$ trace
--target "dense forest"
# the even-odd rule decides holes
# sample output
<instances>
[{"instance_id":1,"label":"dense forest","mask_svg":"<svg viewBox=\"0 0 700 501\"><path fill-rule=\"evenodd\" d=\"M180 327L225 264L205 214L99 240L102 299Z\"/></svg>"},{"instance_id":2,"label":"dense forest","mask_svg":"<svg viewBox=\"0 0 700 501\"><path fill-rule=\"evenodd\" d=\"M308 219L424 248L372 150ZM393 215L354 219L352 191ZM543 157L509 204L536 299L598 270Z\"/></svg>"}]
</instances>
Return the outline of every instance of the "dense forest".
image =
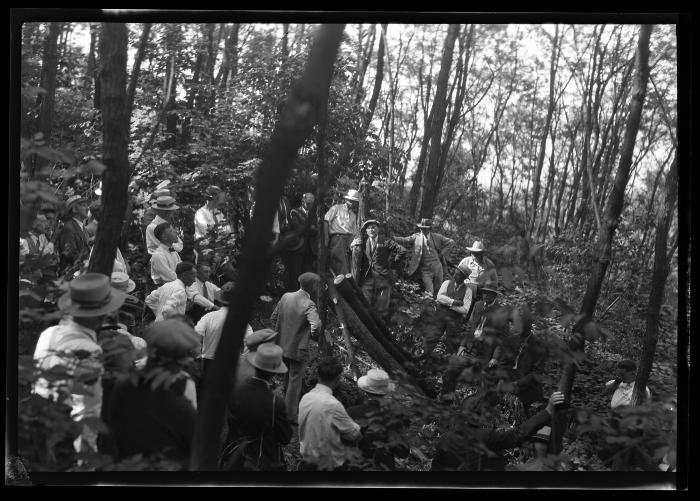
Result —
<instances>
[{"instance_id":1,"label":"dense forest","mask_svg":"<svg viewBox=\"0 0 700 501\"><path fill-rule=\"evenodd\" d=\"M483 243L497 270L500 301L516 329L524 323L542 339L549 353L541 378L546 394L561 391L566 397L552 416L552 436L540 469L565 471L674 470L684 446L677 443L678 379L688 371L687 332L681 332L690 264L678 207L685 188L679 184L678 69L676 24L379 24L25 22L16 34L21 51L20 117L12 117L19 130L19 235L26 236L47 204L59 207L75 195L103 203L87 271L109 274L118 248L126 260L140 300L148 293L149 262L140 222L150 195L163 180L170 180L180 209L176 216L185 248L179 254L196 259L193 218L211 184L229 194L223 210L233 230L227 245L236 276L229 314L208 382L221 384L201 397L189 465L139 456L119 461L107 454L76 455L71 447L75 424L57 404L30 393L37 374L32 358L39 334L62 318L56 302L77 269L61 267L49 253L19 258L18 330L8 332L19 355L16 436L6 436L16 482L42 471L214 470L229 366L237 367L246 322L256 330L270 326L269 315L284 291L284 262L267 250L264 228L271 226L277 200L284 195L297 208L306 192L315 194L314 215L318 220L351 189L359 190L359 221L378 220L389 238L413 234L417 221L432 220L432 229L456 242L446 257L446 280L476 240ZM372 328L355 327L348 315L325 267L328 256L320 244L317 270L326 284L315 299L324 328L316 351L337 356L346 366L338 398L347 407L361 398L354 382L371 367L381 367L402 382L386 407L409 425L403 434L381 421L386 447L403 440L411 453L397 461L397 471L429 471L439 439L464 440L471 435L461 427L444 425L469 410L442 402L430 392L440 387L442 372L412 360L402 370L399 355L372 348ZM385 335L410 358L420 356L425 317L432 304L399 265ZM635 361L633 405L611 410L605 387L622 359ZM497 416L472 411L476 419L506 428L522 424L528 413L511 398L502 398ZM483 385L495 387L502 376L473 368L464 373L456 395L463 400ZM505 449L509 471L533 469L525 446ZM283 451L290 471L299 460L299 441L294 439ZM305 375L305 389L313 387L314 361ZM137 317L136 334L146 327ZM435 352L447 357L441 342Z\"/></svg>"}]
</instances>

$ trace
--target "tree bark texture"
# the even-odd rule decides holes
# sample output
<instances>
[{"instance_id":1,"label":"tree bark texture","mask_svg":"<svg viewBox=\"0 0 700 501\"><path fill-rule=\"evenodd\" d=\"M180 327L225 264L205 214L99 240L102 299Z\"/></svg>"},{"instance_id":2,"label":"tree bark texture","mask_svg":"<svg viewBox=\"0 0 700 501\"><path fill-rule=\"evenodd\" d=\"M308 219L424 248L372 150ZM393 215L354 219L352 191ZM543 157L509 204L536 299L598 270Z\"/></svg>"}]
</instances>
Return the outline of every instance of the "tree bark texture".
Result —
<instances>
[{"instance_id":1,"label":"tree bark texture","mask_svg":"<svg viewBox=\"0 0 700 501\"><path fill-rule=\"evenodd\" d=\"M676 201L678 194L678 162L676 157L672 163L666 178L666 186L664 202L656 217L656 235L654 251L654 264L646 320L646 330L643 343L643 349L636 376L631 405L643 404L646 388L652 368L659 331L659 316L664 295L664 291L669 271L669 263L667 259L668 243L668 235L675 213Z\"/></svg>"},{"instance_id":2,"label":"tree bark texture","mask_svg":"<svg viewBox=\"0 0 700 501\"><path fill-rule=\"evenodd\" d=\"M240 278L230 296L230 309L225 321L219 346L210 371L207 375L204 393L196 423L190 465L191 470L212 470L216 469L220 433L223 425L226 402L234 384L234 377L242 344L245 327L249 319L256 300L262 291L270 267L269 244L269 232L276 208L299 148L309 136L327 104L329 88L335 60L345 25L326 24L321 26L311 49L308 61L302 75L292 89L273 132L267 152L262 161L256 181L256 210L253 216L252 228L243 250Z\"/></svg>"},{"instance_id":3,"label":"tree bark texture","mask_svg":"<svg viewBox=\"0 0 700 501\"><path fill-rule=\"evenodd\" d=\"M140 39L139 48L134 63L129 82L129 86L127 94L127 111L130 115L133 106L138 79L142 62L145 56L146 47L149 37L152 25L152 23L145 23L144 25L142 34Z\"/></svg>"},{"instance_id":4,"label":"tree bark texture","mask_svg":"<svg viewBox=\"0 0 700 501\"><path fill-rule=\"evenodd\" d=\"M441 66L435 93L434 106L435 112L431 126L430 152L423 182L424 189L419 201L419 212L420 218L432 218L434 210L437 193L434 183L426 183L425 180L433 180L439 176L439 167L443 126L447 109L446 97L448 80L452 61L455 42L459 33L460 25L456 24L451 24L446 38L441 62Z\"/></svg>"},{"instance_id":5,"label":"tree bark texture","mask_svg":"<svg viewBox=\"0 0 700 501\"><path fill-rule=\"evenodd\" d=\"M100 58L103 67L100 74L102 93L103 162L106 168L102 176L102 212L99 220L94 249L88 270L111 276L127 205L128 197L129 171L128 151L129 137L129 114L126 91L127 75L126 71L127 59L127 28L125 23L102 23L102 30L100 38Z\"/></svg>"}]
</instances>

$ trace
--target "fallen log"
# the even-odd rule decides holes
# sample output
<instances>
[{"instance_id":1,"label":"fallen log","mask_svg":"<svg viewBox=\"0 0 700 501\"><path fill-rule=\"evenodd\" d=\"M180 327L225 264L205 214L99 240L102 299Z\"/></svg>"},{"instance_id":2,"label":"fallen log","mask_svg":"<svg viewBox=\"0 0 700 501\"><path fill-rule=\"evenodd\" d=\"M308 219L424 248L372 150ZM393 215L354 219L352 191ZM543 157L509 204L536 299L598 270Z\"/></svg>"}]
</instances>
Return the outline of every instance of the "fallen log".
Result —
<instances>
[{"instance_id":1,"label":"fallen log","mask_svg":"<svg viewBox=\"0 0 700 501\"><path fill-rule=\"evenodd\" d=\"M344 275L340 275L334 278L334 285L339 293L356 314L374 338L381 343L385 350L391 354L402 366L407 362L411 362L411 357L383 333L358 297L352 285L353 280L348 280Z\"/></svg>"}]
</instances>

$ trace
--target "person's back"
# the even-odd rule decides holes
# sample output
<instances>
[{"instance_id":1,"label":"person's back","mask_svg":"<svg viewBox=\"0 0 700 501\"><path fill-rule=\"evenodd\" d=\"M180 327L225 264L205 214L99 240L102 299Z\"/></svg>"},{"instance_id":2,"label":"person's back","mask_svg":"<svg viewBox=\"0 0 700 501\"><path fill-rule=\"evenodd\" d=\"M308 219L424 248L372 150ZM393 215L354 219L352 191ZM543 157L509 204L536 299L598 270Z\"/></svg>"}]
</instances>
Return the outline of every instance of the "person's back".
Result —
<instances>
[{"instance_id":1,"label":"person's back","mask_svg":"<svg viewBox=\"0 0 700 501\"><path fill-rule=\"evenodd\" d=\"M360 426L351 419L341 403L332 395L333 389L339 382L343 368L339 361L333 357L325 357L318 363L318 372L319 382L314 388L304 395L299 403L299 411L298 415L299 425L300 452L302 457L301 469L312 470L328 470L339 469L344 466L347 456L347 451L343 441L354 441L361 438Z\"/></svg>"},{"instance_id":2,"label":"person's back","mask_svg":"<svg viewBox=\"0 0 700 501\"><path fill-rule=\"evenodd\" d=\"M150 382L141 377L135 386L129 381L118 381L113 387L110 402L105 419L109 424L113 434L117 457L121 459L137 454L148 456L158 453L163 453L174 460L186 460L189 454L191 442L194 432L196 412L192 404L184 395L185 380L182 379L167 390L161 386L152 391Z\"/></svg>"}]
</instances>

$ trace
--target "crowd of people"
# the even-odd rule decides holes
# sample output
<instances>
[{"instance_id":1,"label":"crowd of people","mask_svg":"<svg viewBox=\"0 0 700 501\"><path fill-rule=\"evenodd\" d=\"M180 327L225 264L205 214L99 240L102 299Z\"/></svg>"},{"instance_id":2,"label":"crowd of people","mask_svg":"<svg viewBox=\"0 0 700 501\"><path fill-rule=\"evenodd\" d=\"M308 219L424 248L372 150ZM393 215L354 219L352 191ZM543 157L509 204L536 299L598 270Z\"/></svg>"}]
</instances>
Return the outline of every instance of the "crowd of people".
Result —
<instances>
[{"instance_id":1,"label":"crowd of people","mask_svg":"<svg viewBox=\"0 0 700 501\"><path fill-rule=\"evenodd\" d=\"M350 189L339 203L327 209L320 232L313 214L316 202L312 193L303 193L300 206L292 209L286 197L280 200L271 232L271 244L285 242L279 253L285 270L285 290L269 319L269 328L254 329L248 324L227 409L225 432L221 440L220 467L226 469L287 470L283 447L298 438L301 470L346 470L358 464L371 469L396 470L396 458L407 458L410 448L405 440L394 440L392 446L380 446L387 421L384 402L397 387L384 370L372 369L356 381L366 402L346 408L334 394L345 370L337 357L320 355L316 344L323 330L315 299L324 281L315 271L319 237L328 249L330 274L352 274L370 306L388 322L396 270L408 257L407 275L416 276L431 304L423 319L423 362L443 371L439 402L453 406L461 373L484 362L484 370L504 370L511 376L499 382L497 393L483 388L461 404L476 414L508 394L518 399L526 409L537 402L547 406L506 433L480 427L478 438L502 460L502 450L529 441L541 444L546 436L553 407L564 399L557 391L546 399L538 375L547 352L530 328L509 337L507 321L499 321L493 313L500 309L498 276L481 240L473 243L452 274L447 267L446 253L455 247L455 241L432 230L432 220L421 219L413 235L390 237L376 218L361 222L358 213L359 192ZM135 296L128 254L117 249L111 276L86 272L101 208L77 195L67 199L61 211L49 205L42 206L31 229L20 238L20 260L39 255L54 256L56 269L68 279L56 304L65 317L41 333L33 356L44 375L34 385L35 394L67 403L82 431L74 443L75 450L109 453L120 459L136 454L164 454L184 464L189 456L198 406L221 336L236 275L229 255L218 253L217 242L232 235L232 225L221 210L227 195L218 185L206 188L206 202L195 211L192 260L182 260L183 235L174 216L180 209L170 182L158 184L138 222L150 262L142 304ZM432 469L503 469L503 461L486 461L486 452L438 440ZM609 384L614 406L621 405L631 389L629 373ZM305 375L314 361L316 385L305 392ZM391 418L392 426L398 426L397 437L411 423ZM107 433L88 418L100 418L108 427ZM147 329L137 336L136 324L150 321ZM442 339L445 355L435 355L435 349ZM133 372L136 378L118 377ZM48 377L57 370L61 377Z\"/></svg>"}]
</instances>

